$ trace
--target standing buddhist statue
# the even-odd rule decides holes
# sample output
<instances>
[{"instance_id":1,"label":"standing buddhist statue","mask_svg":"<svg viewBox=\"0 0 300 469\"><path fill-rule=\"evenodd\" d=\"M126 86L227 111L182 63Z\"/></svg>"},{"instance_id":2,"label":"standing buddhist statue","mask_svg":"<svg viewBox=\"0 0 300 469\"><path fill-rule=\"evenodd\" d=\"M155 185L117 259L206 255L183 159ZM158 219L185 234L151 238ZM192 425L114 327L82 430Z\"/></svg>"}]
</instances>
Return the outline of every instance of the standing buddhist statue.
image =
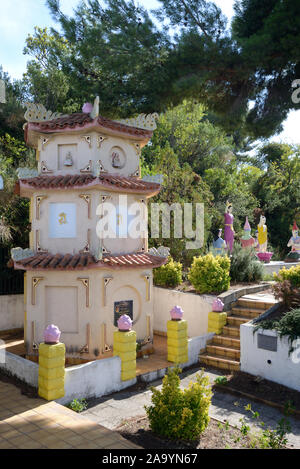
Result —
<instances>
[{"instance_id":1,"label":"standing buddhist statue","mask_svg":"<svg viewBox=\"0 0 300 469\"><path fill-rule=\"evenodd\" d=\"M224 233L224 237L227 247L228 251L231 253L233 249L234 239L234 235L235 233L233 227L234 215L233 217L232 211L233 209L232 204L227 201L226 206L224 217L224 222L225 226Z\"/></svg>"}]
</instances>

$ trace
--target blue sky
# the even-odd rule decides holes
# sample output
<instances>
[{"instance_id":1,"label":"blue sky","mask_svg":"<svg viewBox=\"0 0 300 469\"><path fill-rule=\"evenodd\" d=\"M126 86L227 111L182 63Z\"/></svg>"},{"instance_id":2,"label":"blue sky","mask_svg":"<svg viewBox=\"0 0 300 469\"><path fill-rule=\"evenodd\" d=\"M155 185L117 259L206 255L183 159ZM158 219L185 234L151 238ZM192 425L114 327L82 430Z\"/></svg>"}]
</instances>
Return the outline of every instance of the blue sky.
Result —
<instances>
[{"instance_id":1,"label":"blue sky","mask_svg":"<svg viewBox=\"0 0 300 469\"><path fill-rule=\"evenodd\" d=\"M55 26L48 9L45 4L45 0L0 0L0 63L5 71L13 78L21 78L26 69L26 63L29 58L23 55L23 50L26 38L29 33L33 33L34 26L45 27ZM279 141L284 141L288 143L300 143L299 127L300 111L292 111L284 123L284 132L278 136L272 138L272 140ZM233 0L214 0L221 7L223 11L230 19L233 14ZM74 8L79 2L79 0L61 0L61 6L64 13L70 16ZM144 5L148 10L159 6L158 0L137 0L137 3Z\"/></svg>"}]
</instances>

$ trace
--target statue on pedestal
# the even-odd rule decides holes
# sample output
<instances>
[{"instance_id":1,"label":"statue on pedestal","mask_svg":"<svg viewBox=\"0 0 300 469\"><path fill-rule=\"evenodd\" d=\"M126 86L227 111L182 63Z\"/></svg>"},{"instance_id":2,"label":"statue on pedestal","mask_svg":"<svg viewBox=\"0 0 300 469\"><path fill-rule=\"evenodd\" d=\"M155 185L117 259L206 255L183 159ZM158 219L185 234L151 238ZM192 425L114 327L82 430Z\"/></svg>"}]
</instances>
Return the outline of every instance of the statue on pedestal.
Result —
<instances>
[{"instance_id":1,"label":"statue on pedestal","mask_svg":"<svg viewBox=\"0 0 300 469\"><path fill-rule=\"evenodd\" d=\"M292 229L292 236L289 241L287 245L287 246L292 248L290 252L287 256L285 260L285 262L296 262L300 261L300 236L298 235L299 229L295 221L294 222Z\"/></svg>"},{"instance_id":2,"label":"statue on pedestal","mask_svg":"<svg viewBox=\"0 0 300 469\"><path fill-rule=\"evenodd\" d=\"M241 239L241 244L243 248L252 247L254 247L256 243L255 239L251 236L251 227L248 220L248 217L246 217L246 221L244 227L244 234Z\"/></svg>"},{"instance_id":3,"label":"statue on pedestal","mask_svg":"<svg viewBox=\"0 0 300 469\"><path fill-rule=\"evenodd\" d=\"M218 231L217 235L214 240L213 242L213 246L214 254L217 255L222 255L225 253L226 247L226 243L224 239L223 240L221 236L222 234L222 230L221 227Z\"/></svg>"},{"instance_id":4,"label":"statue on pedestal","mask_svg":"<svg viewBox=\"0 0 300 469\"><path fill-rule=\"evenodd\" d=\"M259 223L257 227L258 229L258 238L259 248L259 252L263 253L267 252L267 233L266 218L263 214L262 216L261 214Z\"/></svg>"},{"instance_id":5,"label":"statue on pedestal","mask_svg":"<svg viewBox=\"0 0 300 469\"><path fill-rule=\"evenodd\" d=\"M227 201L226 206L224 217L224 222L225 226L224 233L224 237L227 247L228 251L231 253L233 249L234 239L234 235L235 233L233 227L234 216L232 215L232 211L233 209L232 204Z\"/></svg>"}]
</instances>

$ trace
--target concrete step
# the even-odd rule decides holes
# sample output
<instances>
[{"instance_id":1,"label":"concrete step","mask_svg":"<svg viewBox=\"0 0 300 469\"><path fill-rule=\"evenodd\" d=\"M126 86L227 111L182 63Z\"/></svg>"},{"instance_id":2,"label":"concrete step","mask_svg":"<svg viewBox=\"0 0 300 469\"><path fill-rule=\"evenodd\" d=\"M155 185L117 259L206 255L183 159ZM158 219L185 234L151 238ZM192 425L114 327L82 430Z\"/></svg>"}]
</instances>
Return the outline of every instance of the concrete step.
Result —
<instances>
[{"instance_id":1,"label":"concrete step","mask_svg":"<svg viewBox=\"0 0 300 469\"><path fill-rule=\"evenodd\" d=\"M223 346L211 345L207 345L206 350L209 355L216 356L223 358L234 359L232 360L239 361L240 359L240 351L234 348L225 347Z\"/></svg>"},{"instance_id":2,"label":"concrete step","mask_svg":"<svg viewBox=\"0 0 300 469\"><path fill-rule=\"evenodd\" d=\"M226 334L222 334L220 335L214 335L214 336L209 344L210 345L217 345L226 347L230 348L234 348L238 350L240 349L240 340L237 338L233 338L232 336L224 335Z\"/></svg>"},{"instance_id":3,"label":"concrete step","mask_svg":"<svg viewBox=\"0 0 300 469\"><path fill-rule=\"evenodd\" d=\"M238 306L231 308L231 315L238 316L247 317L245 318L253 319L259 316L264 313L264 310L258 309L259 308L237 307Z\"/></svg>"},{"instance_id":4,"label":"concrete step","mask_svg":"<svg viewBox=\"0 0 300 469\"><path fill-rule=\"evenodd\" d=\"M246 307L252 309L254 308L257 309L266 311L268 309L276 303L276 301L259 300L249 299L241 297L242 298L238 299L235 305L237 307Z\"/></svg>"},{"instance_id":5,"label":"concrete step","mask_svg":"<svg viewBox=\"0 0 300 469\"><path fill-rule=\"evenodd\" d=\"M240 362L236 360L228 359L223 358L210 355L208 353L204 353L199 356L200 363L202 363L215 368L223 369L229 371L239 371L240 369Z\"/></svg>"},{"instance_id":6,"label":"concrete step","mask_svg":"<svg viewBox=\"0 0 300 469\"><path fill-rule=\"evenodd\" d=\"M231 337L235 337L240 338L240 329L239 327L231 326L224 326L223 329L223 333Z\"/></svg>"},{"instance_id":7,"label":"concrete step","mask_svg":"<svg viewBox=\"0 0 300 469\"><path fill-rule=\"evenodd\" d=\"M227 319L227 325L232 326L239 326L242 324L249 322L250 319L246 317L236 316L228 316Z\"/></svg>"}]
</instances>

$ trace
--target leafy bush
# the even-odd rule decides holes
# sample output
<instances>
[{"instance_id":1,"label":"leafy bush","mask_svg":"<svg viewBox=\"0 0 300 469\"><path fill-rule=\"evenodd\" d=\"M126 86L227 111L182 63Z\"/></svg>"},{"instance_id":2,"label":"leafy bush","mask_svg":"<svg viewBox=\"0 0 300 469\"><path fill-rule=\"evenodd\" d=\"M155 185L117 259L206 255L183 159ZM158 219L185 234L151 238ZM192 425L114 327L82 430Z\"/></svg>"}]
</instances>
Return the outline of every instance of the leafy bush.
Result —
<instances>
[{"instance_id":1,"label":"leafy bush","mask_svg":"<svg viewBox=\"0 0 300 469\"><path fill-rule=\"evenodd\" d=\"M300 287L300 264L292 267L288 269L287 270L284 266L278 273L278 274L274 273L273 275L275 280L278 282L282 282L286 280L290 281L291 285L294 287Z\"/></svg>"},{"instance_id":2,"label":"leafy bush","mask_svg":"<svg viewBox=\"0 0 300 469\"><path fill-rule=\"evenodd\" d=\"M293 308L300 306L300 288L294 287L289 280L285 280L281 282L278 282L274 285L272 287L273 292L276 299L283 302L284 306L288 309Z\"/></svg>"},{"instance_id":3,"label":"leafy bush","mask_svg":"<svg viewBox=\"0 0 300 469\"><path fill-rule=\"evenodd\" d=\"M181 283L182 283L182 265L180 262L176 262L169 256L168 262L160 267L154 269L153 276L153 280L155 285L171 287L175 287Z\"/></svg>"},{"instance_id":4,"label":"leafy bush","mask_svg":"<svg viewBox=\"0 0 300 469\"><path fill-rule=\"evenodd\" d=\"M152 387L152 405L145 407L150 424L151 429L158 434L172 439L193 440L198 439L200 435L206 428L210 419L208 413L212 395L211 388L208 377L204 375L203 370L197 374L196 382L191 383L185 390L180 389L179 367L168 371L163 380L162 391Z\"/></svg>"},{"instance_id":5,"label":"leafy bush","mask_svg":"<svg viewBox=\"0 0 300 469\"><path fill-rule=\"evenodd\" d=\"M230 283L230 278L229 274L230 266L230 259L226 256L213 256L211 253L204 256L194 257L192 265L188 277L190 282L198 293L219 293L228 290Z\"/></svg>"},{"instance_id":6,"label":"leafy bush","mask_svg":"<svg viewBox=\"0 0 300 469\"><path fill-rule=\"evenodd\" d=\"M86 399L74 399L65 407L67 407L76 412L79 413L87 409L87 403Z\"/></svg>"},{"instance_id":7,"label":"leafy bush","mask_svg":"<svg viewBox=\"0 0 300 469\"><path fill-rule=\"evenodd\" d=\"M214 383L218 385L224 385L228 384L228 380L226 376L217 376L219 377L215 378Z\"/></svg>"},{"instance_id":8,"label":"leafy bush","mask_svg":"<svg viewBox=\"0 0 300 469\"><path fill-rule=\"evenodd\" d=\"M263 279L264 271L263 266L256 258L254 249L248 248L242 248L240 244L235 243L232 253L230 268L230 276L233 281L238 282L254 282L259 281Z\"/></svg>"}]
</instances>

